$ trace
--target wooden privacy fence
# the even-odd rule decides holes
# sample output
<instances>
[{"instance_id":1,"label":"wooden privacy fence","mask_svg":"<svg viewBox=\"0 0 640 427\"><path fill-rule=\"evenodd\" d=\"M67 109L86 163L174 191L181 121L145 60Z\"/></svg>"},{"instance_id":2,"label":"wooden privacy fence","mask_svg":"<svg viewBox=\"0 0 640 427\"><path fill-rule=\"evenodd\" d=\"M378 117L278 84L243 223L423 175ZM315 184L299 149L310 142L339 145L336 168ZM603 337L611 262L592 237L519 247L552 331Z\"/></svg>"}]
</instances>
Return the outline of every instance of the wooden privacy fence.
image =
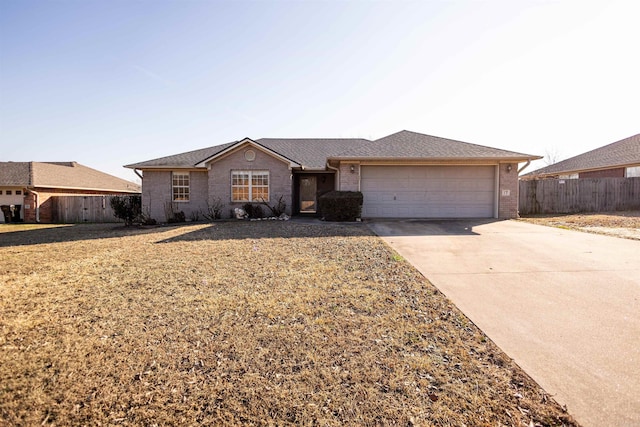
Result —
<instances>
[{"instance_id":1,"label":"wooden privacy fence","mask_svg":"<svg viewBox=\"0 0 640 427\"><path fill-rule=\"evenodd\" d=\"M640 209L640 177L632 178L596 178L568 179L520 180L519 185L519 210L521 215L532 214L545 214L616 211Z\"/></svg>"},{"instance_id":2,"label":"wooden privacy fence","mask_svg":"<svg viewBox=\"0 0 640 427\"><path fill-rule=\"evenodd\" d=\"M107 223L123 222L114 216L114 212L110 205L110 195L97 195L95 196L55 196L50 198L52 211L52 218L53 222L64 223L79 223L84 222Z\"/></svg>"}]
</instances>

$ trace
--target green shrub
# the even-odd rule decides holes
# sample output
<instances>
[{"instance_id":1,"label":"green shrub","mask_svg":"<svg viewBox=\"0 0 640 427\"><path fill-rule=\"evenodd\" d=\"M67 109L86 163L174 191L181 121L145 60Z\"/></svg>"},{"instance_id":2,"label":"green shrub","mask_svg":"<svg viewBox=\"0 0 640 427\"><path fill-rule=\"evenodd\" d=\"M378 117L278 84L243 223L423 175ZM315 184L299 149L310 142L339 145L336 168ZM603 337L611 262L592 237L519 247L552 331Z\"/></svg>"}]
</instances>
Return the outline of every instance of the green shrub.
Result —
<instances>
[{"instance_id":1,"label":"green shrub","mask_svg":"<svg viewBox=\"0 0 640 427\"><path fill-rule=\"evenodd\" d=\"M242 208L244 209L247 214L249 218L255 219L259 219L264 217L264 215L263 210L261 205L257 204L245 203Z\"/></svg>"},{"instance_id":2,"label":"green shrub","mask_svg":"<svg viewBox=\"0 0 640 427\"><path fill-rule=\"evenodd\" d=\"M361 213L363 201L363 196L361 192L347 191L331 191L319 197L319 211L326 221L353 221L361 217Z\"/></svg>"},{"instance_id":3,"label":"green shrub","mask_svg":"<svg viewBox=\"0 0 640 427\"><path fill-rule=\"evenodd\" d=\"M142 211L141 199L141 195L125 195L123 196L112 196L110 199L110 205L114 212L115 217L124 221L126 226L132 225L141 215Z\"/></svg>"}]
</instances>

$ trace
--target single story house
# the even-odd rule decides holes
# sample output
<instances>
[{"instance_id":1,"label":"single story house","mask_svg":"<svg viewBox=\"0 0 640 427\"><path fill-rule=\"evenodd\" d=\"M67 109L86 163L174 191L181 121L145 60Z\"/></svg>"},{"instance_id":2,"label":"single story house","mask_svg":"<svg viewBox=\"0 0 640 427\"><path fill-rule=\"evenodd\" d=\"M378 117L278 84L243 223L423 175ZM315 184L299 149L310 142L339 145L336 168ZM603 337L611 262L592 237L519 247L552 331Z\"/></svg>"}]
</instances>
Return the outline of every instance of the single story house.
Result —
<instances>
[{"instance_id":1,"label":"single story house","mask_svg":"<svg viewBox=\"0 0 640 427\"><path fill-rule=\"evenodd\" d=\"M402 131L374 141L363 139L244 139L211 147L127 165L142 177L142 210L152 218L162 222L174 211L183 211L186 217L205 211L213 204L221 205L223 217L231 217L234 208L241 207L246 203L264 200L273 205L281 199L287 204L287 213L295 215L317 214L318 196L332 190L361 191L364 197L362 217L424 218L514 218L518 216L518 164L541 158L534 155L524 154L407 131Z\"/></svg>"},{"instance_id":2,"label":"single story house","mask_svg":"<svg viewBox=\"0 0 640 427\"><path fill-rule=\"evenodd\" d=\"M74 162L0 162L0 206L6 205L15 207L13 211L17 219L27 222L52 222L54 214L52 207L51 198L55 196L83 196L90 195L139 194L141 190L138 184L113 176ZM0 222L5 222L4 215L0 213Z\"/></svg>"},{"instance_id":3,"label":"single story house","mask_svg":"<svg viewBox=\"0 0 640 427\"><path fill-rule=\"evenodd\" d=\"M628 177L640 177L640 134L635 135L548 166L523 175L521 178L526 180L537 179L554 179L602 178L615 177L621 178Z\"/></svg>"}]
</instances>

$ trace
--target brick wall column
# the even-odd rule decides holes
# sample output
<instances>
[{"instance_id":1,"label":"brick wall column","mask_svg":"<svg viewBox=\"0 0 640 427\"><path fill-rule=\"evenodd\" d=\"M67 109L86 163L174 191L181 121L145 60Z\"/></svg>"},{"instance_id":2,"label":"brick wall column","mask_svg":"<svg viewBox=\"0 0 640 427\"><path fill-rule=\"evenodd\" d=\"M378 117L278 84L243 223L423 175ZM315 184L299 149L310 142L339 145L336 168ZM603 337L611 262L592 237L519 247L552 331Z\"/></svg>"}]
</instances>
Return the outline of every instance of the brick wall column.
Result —
<instances>
[{"instance_id":1,"label":"brick wall column","mask_svg":"<svg viewBox=\"0 0 640 427\"><path fill-rule=\"evenodd\" d=\"M340 181L338 186L338 190L343 191L360 191L360 166L358 163L350 162L341 162L339 167L339 171ZM351 169L353 166L353 172Z\"/></svg>"},{"instance_id":2,"label":"brick wall column","mask_svg":"<svg viewBox=\"0 0 640 427\"><path fill-rule=\"evenodd\" d=\"M499 165L498 206L498 219L507 219L518 218L518 202L519 198L518 169L518 163L514 162L515 163L505 163Z\"/></svg>"}]
</instances>

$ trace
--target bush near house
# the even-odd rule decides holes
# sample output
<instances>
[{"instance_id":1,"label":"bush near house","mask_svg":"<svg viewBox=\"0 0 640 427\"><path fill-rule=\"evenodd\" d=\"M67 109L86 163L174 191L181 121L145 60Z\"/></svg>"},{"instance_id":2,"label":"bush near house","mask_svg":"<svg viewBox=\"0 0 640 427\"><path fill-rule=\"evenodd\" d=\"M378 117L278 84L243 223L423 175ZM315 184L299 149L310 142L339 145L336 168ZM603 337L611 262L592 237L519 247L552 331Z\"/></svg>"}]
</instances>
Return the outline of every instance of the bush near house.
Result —
<instances>
[{"instance_id":1,"label":"bush near house","mask_svg":"<svg viewBox=\"0 0 640 427\"><path fill-rule=\"evenodd\" d=\"M349 191L331 191L319 197L319 210L326 221L354 221L361 217L362 206L363 202L363 196L361 192Z\"/></svg>"},{"instance_id":2,"label":"bush near house","mask_svg":"<svg viewBox=\"0 0 640 427\"><path fill-rule=\"evenodd\" d=\"M257 204L245 203L242 208L244 209L250 219L260 219L264 217L264 213L261 205Z\"/></svg>"},{"instance_id":3,"label":"bush near house","mask_svg":"<svg viewBox=\"0 0 640 427\"><path fill-rule=\"evenodd\" d=\"M141 197L140 195L127 195L123 196L113 196L110 200L110 205L114 212L115 217L124 221L126 226L132 225L134 221L140 217L142 212Z\"/></svg>"}]
</instances>

